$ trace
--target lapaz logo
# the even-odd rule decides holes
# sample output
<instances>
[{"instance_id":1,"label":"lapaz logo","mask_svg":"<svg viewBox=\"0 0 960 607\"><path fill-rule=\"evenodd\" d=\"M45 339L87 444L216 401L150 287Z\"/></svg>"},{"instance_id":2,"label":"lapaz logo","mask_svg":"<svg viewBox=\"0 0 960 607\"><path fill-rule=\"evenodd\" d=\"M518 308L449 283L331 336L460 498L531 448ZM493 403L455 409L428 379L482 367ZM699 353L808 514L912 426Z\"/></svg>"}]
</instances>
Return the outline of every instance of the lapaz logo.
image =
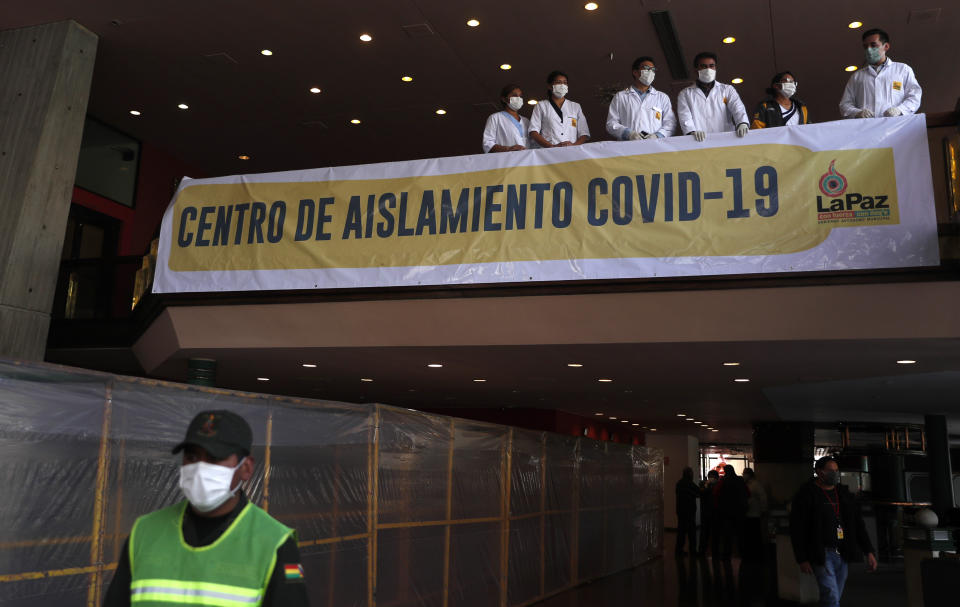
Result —
<instances>
[{"instance_id":1,"label":"lapaz logo","mask_svg":"<svg viewBox=\"0 0 960 607\"><path fill-rule=\"evenodd\" d=\"M836 159L831 161L827 174L823 174L820 179L819 186L820 190L824 195L833 197L843 195L847 188L847 182L846 177L838 172L835 168Z\"/></svg>"},{"instance_id":2,"label":"lapaz logo","mask_svg":"<svg viewBox=\"0 0 960 607\"><path fill-rule=\"evenodd\" d=\"M836 159L830 162L829 170L821 176L819 182L819 188L824 196L817 196L817 210L819 223L855 224L871 221L884 220L890 217L890 209L887 201L890 196L878 193L868 195L858 192L847 192L849 184L847 178L836 169Z\"/></svg>"}]
</instances>

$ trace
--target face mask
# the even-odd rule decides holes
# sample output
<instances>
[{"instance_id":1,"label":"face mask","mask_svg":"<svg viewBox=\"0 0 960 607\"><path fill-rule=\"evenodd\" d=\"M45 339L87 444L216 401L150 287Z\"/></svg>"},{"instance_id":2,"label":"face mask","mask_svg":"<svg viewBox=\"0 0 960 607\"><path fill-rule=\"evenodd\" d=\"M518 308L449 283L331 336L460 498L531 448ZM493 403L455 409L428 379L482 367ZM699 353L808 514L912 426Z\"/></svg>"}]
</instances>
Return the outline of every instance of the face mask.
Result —
<instances>
[{"instance_id":1,"label":"face mask","mask_svg":"<svg viewBox=\"0 0 960 607\"><path fill-rule=\"evenodd\" d=\"M704 69L698 70L698 77L701 82L706 84L710 83L714 81L716 76L716 69Z\"/></svg>"},{"instance_id":2,"label":"face mask","mask_svg":"<svg viewBox=\"0 0 960 607\"><path fill-rule=\"evenodd\" d=\"M203 462L198 462L182 466L180 470L180 479L179 484L183 493L192 506L199 512L208 512L216 509L230 499L239 487L231 490L230 486L235 472L243 462L243 457L236 467L229 467Z\"/></svg>"},{"instance_id":3,"label":"face mask","mask_svg":"<svg viewBox=\"0 0 960 607\"><path fill-rule=\"evenodd\" d=\"M508 100L508 107L514 111L518 111L523 105L523 101L522 97L510 97Z\"/></svg>"},{"instance_id":4,"label":"face mask","mask_svg":"<svg viewBox=\"0 0 960 607\"><path fill-rule=\"evenodd\" d=\"M881 48L875 47L869 47L865 49L865 53L866 59L869 64L875 64L881 62Z\"/></svg>"},{"instance_id":5,"label":"face mask","mask_svg":"<svg viewBox=\"0 0 960 607\"><path fill-rule=\"evenodd\" d=\"M824 471L822 474L822 482L827 485L837 485L840 480L840 471Z\"/></svg>"},{"instance_id":6,"label":"face mask","mask_svg":"<svg viewBox=\"0 0 960 607\"><path fill-rule=\"evenodd\" d=\"M552 86L552 95L558 98L564 98L568 92L568 85L564 84L556 84Z\"/></svg>"},{"instance_id":7,"label":"face mask","mask_svg":"<svg viewBox=\"0 0 960 607\"><path fill-rule=\"evenodd\" d=\"M781 91L787 98L791 98L795 94L797 87L796 82L788 82L784 83L781 83Z\"/></svg>"},{"instance_id":8,"label":"face mask","mask_svg":"<svg viewBox=\"0 0 960 607\"><path fill-rule=\"evenodd\" d=\"M646 86L651 85L655 78L655 72L652 70L642 69L638 79L640 83Z\"/></svg>"}]
</instances>

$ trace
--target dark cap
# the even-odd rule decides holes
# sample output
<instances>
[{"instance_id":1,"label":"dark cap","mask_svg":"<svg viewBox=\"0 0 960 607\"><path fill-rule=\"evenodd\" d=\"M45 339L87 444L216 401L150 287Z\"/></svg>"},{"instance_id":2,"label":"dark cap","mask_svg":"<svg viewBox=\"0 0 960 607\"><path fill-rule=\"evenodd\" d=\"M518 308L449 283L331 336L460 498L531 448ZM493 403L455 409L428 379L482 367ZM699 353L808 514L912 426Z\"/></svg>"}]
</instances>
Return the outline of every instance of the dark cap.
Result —
<instances>
[{"instance_id":1,"label":"dark cap","mask_svg":"<svg viewBox=\"0 0 960 607\"><path fill-rule=\"evenodd\" d=\"M252 445L252 432L248 423L240 416L232 412L224 410L203 411L195 416L189 425L184 440L173 449L171 453L177 453L189 445L194 445L202 448L212 457L218 460L227 459L231 454L249 455Z\"/></svg>"}]
</instances>

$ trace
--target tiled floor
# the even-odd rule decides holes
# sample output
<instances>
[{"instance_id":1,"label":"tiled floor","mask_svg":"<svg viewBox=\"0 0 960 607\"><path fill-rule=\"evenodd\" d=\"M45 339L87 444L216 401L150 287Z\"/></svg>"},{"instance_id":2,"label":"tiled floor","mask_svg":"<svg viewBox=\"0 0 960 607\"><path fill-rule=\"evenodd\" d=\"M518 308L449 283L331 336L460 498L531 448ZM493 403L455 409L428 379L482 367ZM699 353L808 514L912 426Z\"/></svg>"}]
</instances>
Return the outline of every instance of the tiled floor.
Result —
<instances>
[{"instance_id":1,"label":"tiled floor","mask_svg":"<svg viewBox=\"0 0 960 607\"><path fill-rule=\"evenodd\" d=\"M537 607L661 607L753 606L776 607L793 605L776 599L775 572L770 563L743 563L738 559L726 562L704 559L674 559L671 555L626 572L605 578L562 594L541 603ZM842 603L843 607L903 607L907 605L904 571L902 565L880 564L880 572L868 574L862 565L855 564L850 566L850 574ZM664 545L672 548L674 537L666 533Z\"/></svg>"}]
</instances>

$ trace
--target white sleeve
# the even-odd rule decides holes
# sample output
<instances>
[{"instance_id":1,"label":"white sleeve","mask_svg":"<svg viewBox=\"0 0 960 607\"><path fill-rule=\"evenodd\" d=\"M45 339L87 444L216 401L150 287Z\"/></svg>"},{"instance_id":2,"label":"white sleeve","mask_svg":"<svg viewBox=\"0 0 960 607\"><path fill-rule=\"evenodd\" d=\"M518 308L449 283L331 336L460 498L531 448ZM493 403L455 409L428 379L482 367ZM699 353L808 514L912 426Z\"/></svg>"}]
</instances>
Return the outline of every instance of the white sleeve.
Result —
<instances>
[{"instance_id":1,"label":"white sleeve","mask_svg":"<svg viewBox=\"0 0 960 607\"><path fill-rule=\"evenodd\" d=\"M914 114L920 106L922 94L922 90L911 67L904 64L905 77L902 85L904 89L904 97L899 106L903 114Z\"/></svg>"},{"instance_id":2,"label":"white sleeve","mask_svg":"<svg viewBox=\"0 0 960 607\"><path fill-rule=\"evenodd\" d=\"M624 140L628 138L630 134L630 129L622 123L621 115L622 109L621 99L622 97L618 92L613 98L610 104L606 125L607 132L617 140Z\"/></svg>"},{"instance_id":3,"label":"white sleeve","mask_svg":"<svg viewBox=\"0 0 960 607\"><path fill-rule=\"evenodd\" d=\"M747 124L749 127L750 121L742 101L735 87L729 85L729 94L730 94L727 105L727 110L733 120L735 126L742 124Z\"/></svg>"},{"instance_id":4,"label":"white sleeve","mask_svg":"<svg viewBox=\"0 0 960 607\"><path fill-rule=\"evenodd\" d=\"M484 153L488 153L493 146L497 143L496 139L498 127L497 123L496 114L491 114L487 119L482 139L482 146Z\"/></svg>"},{"instance_id":5,"label":"white sleeve","mask_svg":"<svg viewBox=\"0 0 960 607\"><path fill-rule=\"evenodd\" d=\"M856 96L857 83L855 83L856 77L856 72L849 79L847 83L839 105L840 113L843 118L853 118L862 108L857 107Z\"/></svg>"},{"instance_id":6,"label":"white sleeve","mask_svg":"<svg viewBox=\"0 0 960 607\"><path fill-rule=\"evenodd\" d=\"M541 100L534 108L531 115L528 134L531 132L539 132L542 136L541 129L541 123L542 119L541 114L541 106L545 103Z\"/></svg>"},{"instance_id":7,"label":"white sleeve","mask_svg":"<svg viewBox=\"0 0 960 607\"><path fill-rule=\"evenodd\" d=\"M585 115L583 114L582 107L578 103L577 110L577 138L584 136L590 137L590 133Z\"/></svg>"},{"instance_id":8,"label":"white sleeve","mask_svg":"<svg viewBox=\"0 0 960 607\"><path fill-rule=\"evenodd\" d=\"M672 109L672 105L668 95L663 94L662 97L664 108L661 129L657 132L664 137L668 137L673 136L676 130L677 122L676 117Z\"/></svg>"},{"instance_id":9,"label":"white sleeve","mask_svg":"<svg viewBox=\"0 0 960 607\"><path fill-rule=\"evenodd\" d=\"M680 134L685 135L693 131L697 130L689 100L689 89L684 89L678 94L677 110L680 129Z\"/></svg>"}]
</instances>

